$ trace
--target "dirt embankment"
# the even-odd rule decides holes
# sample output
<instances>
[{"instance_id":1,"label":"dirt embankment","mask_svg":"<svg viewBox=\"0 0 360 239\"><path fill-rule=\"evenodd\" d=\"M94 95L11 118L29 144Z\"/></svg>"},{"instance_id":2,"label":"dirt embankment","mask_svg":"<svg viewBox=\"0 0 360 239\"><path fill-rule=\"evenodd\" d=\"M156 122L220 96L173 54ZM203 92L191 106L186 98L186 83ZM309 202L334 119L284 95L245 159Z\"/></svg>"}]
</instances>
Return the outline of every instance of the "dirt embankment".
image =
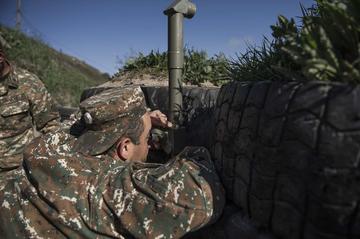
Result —
<instances>
[{"instance_id":1,"label":"dirt embankment","mask_svg":"<svg viewBox=\"0 0 360 239\"><path fill-rule=\"evenodd\" d=\"M115 84L119 86L128 85L135 84L133 85L154 86L168 86L168 79L167 75L159 74L158 75L146 73L128 72L124 72L111 79L111 80L104 84L104 85L109 84ZM201 83L199 87L217 87L212 84L213 83L206 81L208 82ZM188 84L184 84L184 86L193 86L195 85Z\"/></svg>"}]
</instances>

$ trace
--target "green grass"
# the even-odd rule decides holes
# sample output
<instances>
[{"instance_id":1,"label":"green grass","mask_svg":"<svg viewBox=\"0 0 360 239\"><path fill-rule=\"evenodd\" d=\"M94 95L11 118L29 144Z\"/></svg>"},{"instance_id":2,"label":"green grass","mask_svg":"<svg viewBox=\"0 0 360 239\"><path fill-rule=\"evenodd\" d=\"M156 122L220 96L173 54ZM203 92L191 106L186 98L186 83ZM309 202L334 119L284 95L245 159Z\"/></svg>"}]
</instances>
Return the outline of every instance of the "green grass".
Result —
<instances>
[{"instance_id":1,"label":"green grass","mask_svg":"<svg viewBox=\"0 0 360 239\"><path fill-rule=\"evenodd\" d=\"M11 47L10 49L6 49L6 53L10 61L21 67L26 69L34 73L42 80L53 97L60 105L69 106L76 106L78 105L81 93L85 88L103 83L107 80L107 77L96 69L75 58L59 52L55 50L40 40L29 37L20 32L0 25L0 31L3 37Z\"/></svg>"},{"instance_id":2,"label":"green grass","mask_svg":"<svg viewBox=\"0 0 360 239\"><path fill-rule=\"evenodd\" d=\"M200 85L205 82L210 82L215 85L220 85L230 80L228 72L229 63L225 56L221 54L212 57L208 57L206 52L193 49L194 48L184 48L184 67L183 82L195 85ZM124 73L144 74L145 73L165 77L167 76L167 52L152 51L147 55L140 53L126 60L122 68L121 67L115 77Z\"/></svg>"}]
</instances>

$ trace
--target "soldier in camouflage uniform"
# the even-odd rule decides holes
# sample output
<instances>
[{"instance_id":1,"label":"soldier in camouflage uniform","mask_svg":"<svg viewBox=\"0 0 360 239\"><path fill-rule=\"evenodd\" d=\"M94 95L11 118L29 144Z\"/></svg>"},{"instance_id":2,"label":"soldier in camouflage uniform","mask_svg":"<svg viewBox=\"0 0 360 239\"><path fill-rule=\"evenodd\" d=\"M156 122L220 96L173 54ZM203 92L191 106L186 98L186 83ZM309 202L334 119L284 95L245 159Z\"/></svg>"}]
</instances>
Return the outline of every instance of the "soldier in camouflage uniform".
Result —
<instances>
[{"instance_id":1,"label":"soldier in camouflage uniform","mask_svg":"<svg viewBox=\"0 0 360 239\"><path fill-rule=\"evenodd\" d=\"M18 167L22 161L22 154L25 146L35 137L40 133L44 133L49 131L58 125L58 120L59 116L57 112L53 107L53 103L49 94L46 90L42 82L33 74L27 71L11 65L5 58L5 57L0 45L0 177L4 172Z\"/></svg>"},{"instance_id":2,"label":"soldier in camouflage uniform","mask_svg":"<svg viewBox=\"0 0 360 239\"><path fill-rule=\"evenodd\" d=\"M126 88L107 90L84 101L80 105L83 120L72 125L85 124L85 128L79 136L68 134L62 129L42 136L34 140L25 150L23 167L14 171L11 179L0 181L0 238L179 238L188 233L215 221L221 214L224 204L224 192L208 152L203 148L188 148L165 164L143 163L147 156L149 131L152 125L151 114L146 110L144 96L139 86ZM159 114L154 119L164 122Z\"/></svg>"}]
</instances>

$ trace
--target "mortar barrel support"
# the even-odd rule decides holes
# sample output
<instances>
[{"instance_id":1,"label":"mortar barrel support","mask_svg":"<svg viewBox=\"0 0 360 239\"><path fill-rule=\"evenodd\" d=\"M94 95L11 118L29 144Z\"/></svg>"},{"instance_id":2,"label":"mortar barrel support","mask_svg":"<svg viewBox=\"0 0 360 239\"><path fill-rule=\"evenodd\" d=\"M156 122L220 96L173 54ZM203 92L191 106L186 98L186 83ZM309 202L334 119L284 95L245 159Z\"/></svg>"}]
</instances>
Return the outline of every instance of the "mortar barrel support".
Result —
<instances>
[{"instance_id":1,"label":"mortar barrel support","mask_svg":"<svg viewBox=\"0 0 360 239\"><path fill-rule=\"evenodd\" d=\"M196 6L188 0L175 0L163 13L168 16L168 60L169 82L169 120L176 126L181 126L183 121L182 114L183 105L182 88L182 79L184 64L183 30L183 23L184 17L188 18L192 18L195 14L196 10ZM174 149L174 130L171 130L169 136L172 149Z\"/></svg>"},{"instance_id":2,"label":"mortar barrel support","mask_svg":"<svg viewBox=\"0 0 360 239\"><path fill-rule=\"evenodd\" d=\"M182 92L182 78L184 63L183 40L183 14L178 13L171 15L168 19L168 59L169 81L169 120L177 125L181 125L182 121L182 116L181 114L183 105Z\"/></svg>"}]
</instances>

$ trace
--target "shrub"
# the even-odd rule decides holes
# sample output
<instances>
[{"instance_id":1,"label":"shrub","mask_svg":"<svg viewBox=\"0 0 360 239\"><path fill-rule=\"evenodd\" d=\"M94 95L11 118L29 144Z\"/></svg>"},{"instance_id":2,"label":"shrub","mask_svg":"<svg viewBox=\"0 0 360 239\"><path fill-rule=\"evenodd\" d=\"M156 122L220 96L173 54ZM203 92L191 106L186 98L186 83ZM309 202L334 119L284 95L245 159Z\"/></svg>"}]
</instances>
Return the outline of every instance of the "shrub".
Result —
<instances>
[{"instance_id":1,"label":"shrub","mask_svg":"<svg viewBox=\"0 0 360 239\"><path fill-rule=\"evenodd\" d=\"M223 54L216 55L210 58L207 55L205 51L199 51L192 48L184 48L184 66L183 81L190 84L197 85L208 81L215 85L220 85L229 80L228 70L229 66L228 61ZM147 55L140 53L126 60L122 68L121 67L115 77L125 72L145 73L163 76L167 75L167 52L152 51Z\"/></svg>"},{"instance_id":2,"label":"shrub","mask_svg":"<svg viewBox=\"0 0 360 239\"><path fill-rule=\"evenodd\" d=\"M294 19L288 19L283 16L279 16L276 25L271 26L274 39L271 43L266 40L262 48L250 47L247 52L231 62L231 67L230 71L233 78L237 80L295 80L299 81L310 80L351 82L360 82L360 0L317 0L313 7L306 9L301 5L303 14L301 26L297 26Z\"/></svg>"}]
</instances>

